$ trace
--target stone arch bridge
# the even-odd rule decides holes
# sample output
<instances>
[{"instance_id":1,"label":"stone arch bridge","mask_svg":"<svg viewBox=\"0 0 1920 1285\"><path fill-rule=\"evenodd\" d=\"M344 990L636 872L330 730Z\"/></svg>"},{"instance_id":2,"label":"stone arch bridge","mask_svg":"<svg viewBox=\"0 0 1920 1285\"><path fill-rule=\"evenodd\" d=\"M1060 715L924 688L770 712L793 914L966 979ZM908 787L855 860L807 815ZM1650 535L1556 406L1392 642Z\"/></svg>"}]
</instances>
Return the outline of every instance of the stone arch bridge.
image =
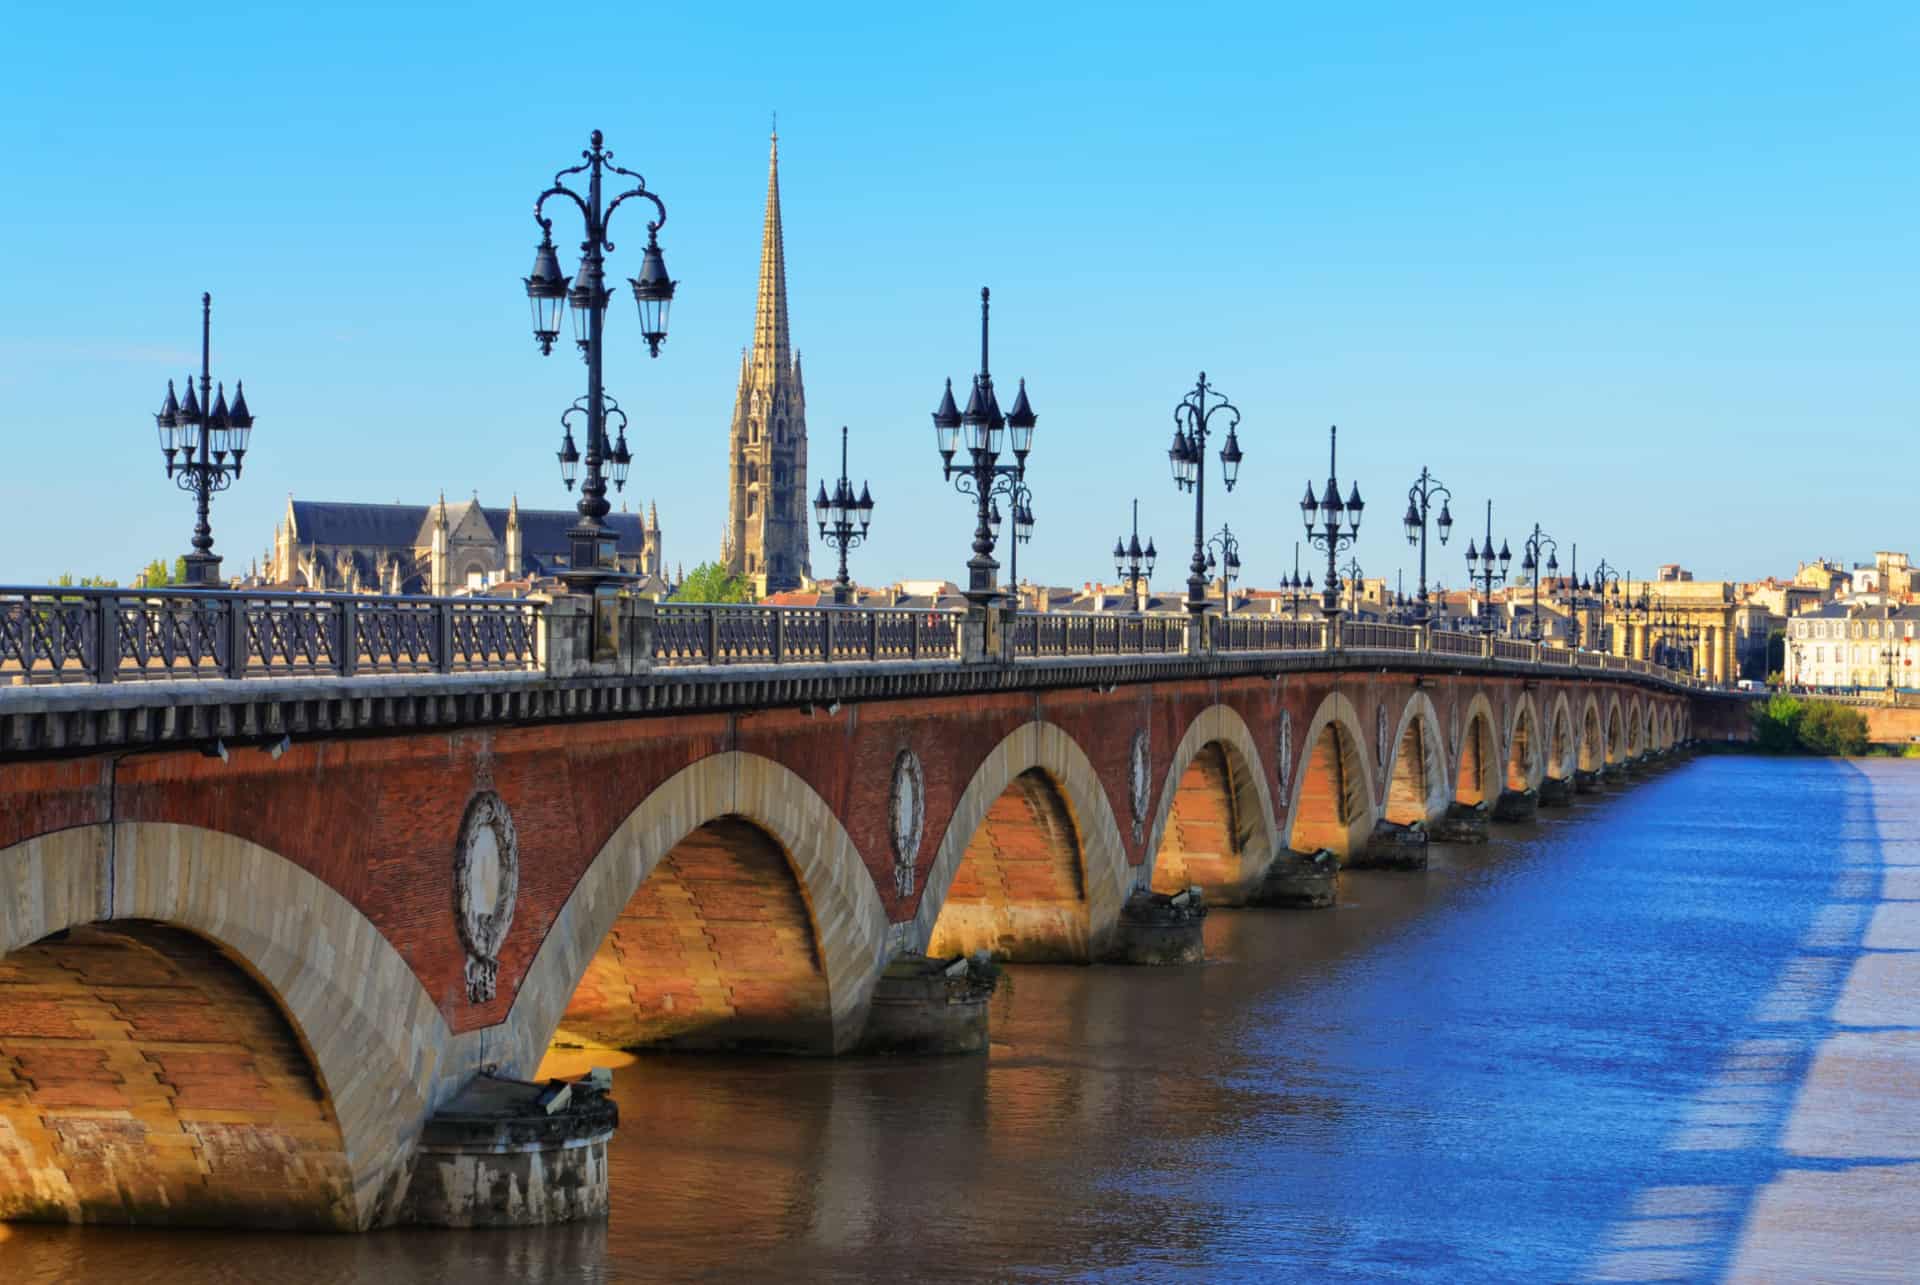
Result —
<instances>
[{"instance_id":1,"label":"stone arch bridge","mask_svg":"<svg viewBox=\"0 0 1920 1285\"><path fill-rule=\"evenodd\" d=\"M1557 800L1695 739L1744 736L1744 702L1635 661L1377 627L1229 621L1196 638L1185 621L1027 617L970 655L965 622L881 612L622 607L608 620L577 601L401 610L401 600L306 599L297 607L227 594L163 606L77 594L0 613L0 712L0 1217L366 1228L401 1220L460 1221L421 1195L448 1154L439 1120L480 1075L531 1078L551 1046L768 1049L828 1055L861 1049L890 961L984 951L1015 961L1094 961L1113 955L1135 898L1201 885L1216 905L1276 900L1320 849L1353 863L1437 828ZM468 1211L467 1222L546 1217L537 1145L514 1172L512 1209ZM208 618L200 650L155 642L165 615ZM383 644L414 630L418 654Z\"/></svg>"}]
</instances>

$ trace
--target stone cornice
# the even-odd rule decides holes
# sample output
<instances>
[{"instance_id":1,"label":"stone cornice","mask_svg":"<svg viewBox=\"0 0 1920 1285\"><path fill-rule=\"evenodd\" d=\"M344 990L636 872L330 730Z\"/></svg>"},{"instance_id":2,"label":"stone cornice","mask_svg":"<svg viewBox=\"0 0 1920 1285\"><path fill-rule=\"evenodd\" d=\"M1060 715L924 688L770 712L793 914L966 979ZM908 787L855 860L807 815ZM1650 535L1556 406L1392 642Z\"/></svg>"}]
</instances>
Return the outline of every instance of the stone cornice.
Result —
<instances>
[{"instance_id":1,"label":"stone cornice","mask_svg":"<svg viewBox=\"0 0 1920 1285\"><path fill-rule=\"evenodd\" d=\"M1008 664L913 661L828 665L799 664L670 668L632 676L554 679L535 672L226 679L0 688L0 760L158 748L212 748L216 741L241 744L279 741L282 736L390 735L437 729L756 710L769 708L1230 679L1306 673L1447 675L1466 674L1547 682L1581 680L1629 685L1712 700L1750 700L1746 694L1688 688L1655 676L1429 653L1352 651L1263 652L1024 660Z\"/></svg>"}]
</instances>

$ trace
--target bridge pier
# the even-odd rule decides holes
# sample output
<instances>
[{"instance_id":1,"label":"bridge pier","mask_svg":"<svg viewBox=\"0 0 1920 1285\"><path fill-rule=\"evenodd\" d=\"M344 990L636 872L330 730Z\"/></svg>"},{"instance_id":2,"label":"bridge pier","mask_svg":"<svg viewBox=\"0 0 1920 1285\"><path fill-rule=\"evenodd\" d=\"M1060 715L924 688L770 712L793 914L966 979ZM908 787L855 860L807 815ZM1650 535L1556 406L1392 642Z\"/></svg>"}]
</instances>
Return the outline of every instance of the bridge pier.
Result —
<instances>
[{"instance_id":1,"label":"bridge pier","mask_svg":"<svg viewBox=\"0 0 1920 1285\"><path fill-rule=\"evenodd\" d=\"M1201 890L1197 885L1169 896L1138 888L1122 906L1107 953L1107 962L1156 966L1197 963L1204 961L1203 925L1207 910Z\"/></svg>"},{"instance_id":2,"label":"bridge pier","mask_svg":"<svg viewBox=\"0 0 1920 1285\"><path fill-rule=\"evenodd\" d=\"M1565 777L1548 777L1543 779L1539 792L1539 806L1560 808L1569 806L1575 789L1573 781Z\"/></svg>"},{"instance_id":3,"label":"bridge pier","mask_svg":"<svg viewBox=\"0 0 1920 1285\"><path fill-rule=\"evenodd\" d=\"M396 1223L466 1228L543 1225L606 1217L608 1209L608 1144L618 1120L617 1108L607 1093L611 1080L603 1071L578 1081L537 1084L480 1074L426 1123L414 1151L411 1174Z\"/></svg>"},{"instance_id":4,"label":"bridge pier","mask_svg":"<svg viewBox=\"0 0 1920 1285\"><path fill-rule=\"evenodd\" d=\"M1598 794L1601 789L1601 770L1588 771L1577 769L1573 776L1573 793L1585 795Z\"/></svg>"},{"instance_id":5,"label":"bridge pier","mask_svg":"<svg viewBox=\"0 0 1920 1285\"><path fill-rule=\"evenodd\" d=\"M1430 825L1430 833L1433 841L1449 843L1483 843L1488 841L1490 816L1486 803L1466 804L1455 802L1449 805L1444 815Z\"/></svg>"},{"instance_id":6,"label":"bridge pier","mask_svg":"<svg viewBox=\"0 0 1920 1285\"><path fill-rule=\"evenodd\" d=\"M1539 793L1530 787L1523 790L1504 790L1497 799L1492 812L1492 819L1504 823L1524 823L1536 819L1539 801Z\"/></svg>"},{"instance_id":7,"label":"bridge pier","mask_svg":"<svg viewBox=\"0 0 1920 1285\"><path fill-rule=\"evenodd\" d=\"M989 1046L989 1005L1001 972L984 954L939 960L913 952L895 957L886 967L874 989L864 1034L857 1048L864 1053L915 1055L942 1055L984 1052Z\"/></svg>"},{"instance_id":8,"label":"bridge pier","mask_svg":"<svg viewBox=\"0 0 1920 1285\"><path fill-rule=\"evenodd\" d=\"M1427 867L1429 838L1425 822L1401 824L1383 819L1377 823L1365 843L1344 863L1347 869L1366 869L1419 870Z\"/></svg>"},{"instance_id":9,"label":"bridge pier","mask_svg":"<svg viewBox=\"0 0 1920 1285\"><path fill-rule=\"evenodd\" d=\"M1330 850L1322 848L1310 854L1283 848L1247 897L1244 905L1256 908L1327 908L1334 904L1339 861Z\"/></svg>"}]
</instances>

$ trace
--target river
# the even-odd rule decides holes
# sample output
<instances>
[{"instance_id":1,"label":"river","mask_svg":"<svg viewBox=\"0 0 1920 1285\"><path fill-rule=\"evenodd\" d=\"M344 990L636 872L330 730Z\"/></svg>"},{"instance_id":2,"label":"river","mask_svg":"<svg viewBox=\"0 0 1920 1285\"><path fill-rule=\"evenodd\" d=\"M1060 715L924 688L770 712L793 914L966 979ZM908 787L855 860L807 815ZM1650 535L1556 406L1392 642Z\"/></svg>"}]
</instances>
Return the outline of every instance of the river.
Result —
<instances>
[{"instance_id":1,"label":"river","mask_svg":"<svg viewBox=\"0 0 1920 1285\"><path fill-rule=\"evenodd\" d=\"M995 1003L990 1056L946 1061L629 1058L614 1077L623 1122L612 1149L613 1207L609 1223L525 1232L384 1232L348 1238L0 1226L0 1277L8 1281L175 1279L203 1282L713 1279L1466 1281L1904 1279L1920 1244L1920 1046L1920 888L1920 763L1704 757L1473 847L1435 847L1426 873L1346 875L1337 910L1215 912L1206 925L1210 963L1186 969L1016 967Z\"/></svg>"}]
</instances>

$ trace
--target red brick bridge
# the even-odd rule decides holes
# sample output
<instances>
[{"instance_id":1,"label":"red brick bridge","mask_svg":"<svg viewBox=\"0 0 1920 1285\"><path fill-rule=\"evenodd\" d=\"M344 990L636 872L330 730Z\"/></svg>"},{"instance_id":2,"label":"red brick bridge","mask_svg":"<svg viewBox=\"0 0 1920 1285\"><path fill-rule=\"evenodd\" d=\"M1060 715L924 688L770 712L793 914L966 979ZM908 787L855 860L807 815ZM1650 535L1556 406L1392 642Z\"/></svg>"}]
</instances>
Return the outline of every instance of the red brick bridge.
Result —
<instances>
[{"instance_id":1,"label":"red brick bridge","mask_svg":"<svg viewBox=\"0 0 1920 1285\"><path fill-rule=\"evenodd\" d=\"M365 1228L404 1219L424 1124L482 1070L530 1078L552 1046L767 1049L832 1055L861 1047L877 977L903 952L1081 963L1105 958L1130 895L1203 885L1212 904L1253 902L1278 865L1319 849L1357 858L1378 830L1442 820L1462 806L1559 794L1691 740L1745 736L1745 702L1638 661L1388 626L1027 617L970 634L971 620L872 612L533 604L188 595L166 601L66 592L1 600L0 741L0 1217Z\"/></svg>"}]
</instances>

